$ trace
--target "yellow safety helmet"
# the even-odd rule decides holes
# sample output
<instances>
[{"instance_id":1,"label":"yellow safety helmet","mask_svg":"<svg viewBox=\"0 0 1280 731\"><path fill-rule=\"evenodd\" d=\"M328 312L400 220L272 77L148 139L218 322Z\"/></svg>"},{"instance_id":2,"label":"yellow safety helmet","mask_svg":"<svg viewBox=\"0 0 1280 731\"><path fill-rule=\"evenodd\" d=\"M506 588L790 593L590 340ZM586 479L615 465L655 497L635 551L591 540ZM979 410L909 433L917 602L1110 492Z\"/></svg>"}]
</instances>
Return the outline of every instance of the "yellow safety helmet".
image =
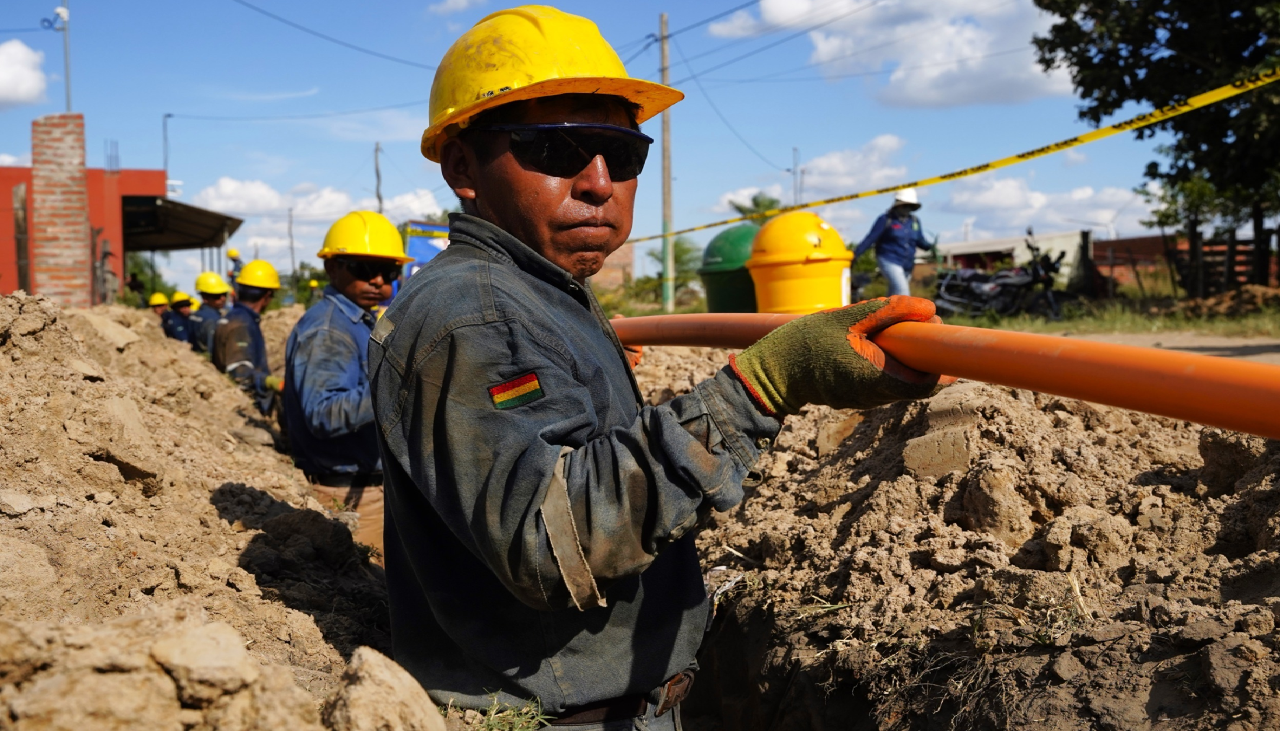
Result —
<instances>
[{"instance_id":1,"label":"yellow safety helmet","mask_svg":"<svg viewBox=\"0 0 1280 731\"><path fill-rule=\"evenodd\" d=\"M230 248L227 252L228 259L234 260L241 258L237 248Z\"/></svg>"},{"instance_id":2,"label":"yellow safety helmet","mask_svg":"<svg viewBox=\"0 0 1280 731\"><path fill-rule=\"evenodd\" d=\"M319 287L319 284L317 280L313 279L309 280L309 287L313 289Z\"/></svg>"},{"instance_id":3,"label":"yellow safety helmet","mask_svg":"<svg viewBox=\"0 0 1280 731\"><path fill-rule=\"evenodd\" d=\"M420 149L425 157L438 163L443 140L460 130L478 113L510 102L573 93L615 95L638 105L637 123L648 120L685 97L681 91L659 84L630 77L618 56L592 21L548 6L528 5L491 13L455 41L445 55L436 71L430 95L430 125L423 135Z\"/></svg>"},{"instance_id":4,"label":"yellow safety helmet","mask_svg":"<svg viewBox=\"0 0 1280 731\"><path fill-rule=\"evenodd\" d=\"M161 292L155 292L150 297L148 301L148 307L152 307L164 305L169 305L169 300L165 294Z\"/></svg>"},{"instance_id":5,"label":"yellow safety helmet","mask_svg":"<svg viewBox=\"0 0 1280 731\"><path fill-rule=\"evenodd\" d=\"M184 303L188 306L192 305L192 300L190 296L181 291L175 291L170 301L171 306L176 309Z\"/></svg>"},{"instance_id":6,"label":"yellow safety helmet","mask_svg":"<svg viewBox=\"0 0 1280 731\"><path fill-rule=\"evenodd\" d=\"M195 282L195 289L197 293L212 295L219 295L229 293L230 287L217 272L207 271L198 275Z\"/></svg>"},{"instance_id":7,"label":"yellow safety helmet","mask_svg":"<svg viewBox=\"0 0 1280 731\"><path fill-rule=\"evenodd\" d=\"M277 272L271 264L263 260L253 260L244 265L234 282L238 284L268 289L278 289L282 286Z\"/></svg>"},{"instance_id":8,"label":"yellow safety helmet","mask_svg":"<svg viewBox=\"0 0 1280 731\"><path fill-rule=\"evenodd\" d=\"M393 224L383 215L372 211L362 210L347 214L332 225L326 235L322 247L317 256L322 259L345 255L375 257L393 259L402 264L412 261L412 257L406 256L402 236Z\"/></svg>"}]
</instances>

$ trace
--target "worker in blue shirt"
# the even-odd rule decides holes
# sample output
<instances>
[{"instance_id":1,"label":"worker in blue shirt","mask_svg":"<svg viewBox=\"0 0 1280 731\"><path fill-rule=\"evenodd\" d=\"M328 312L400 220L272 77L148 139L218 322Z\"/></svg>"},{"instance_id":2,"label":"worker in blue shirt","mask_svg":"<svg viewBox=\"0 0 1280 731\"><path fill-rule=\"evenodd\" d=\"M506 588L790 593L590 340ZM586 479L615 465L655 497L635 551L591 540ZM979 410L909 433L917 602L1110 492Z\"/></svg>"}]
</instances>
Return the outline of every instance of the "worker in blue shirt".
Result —
<instances>
[{"instance_id":1,"label":"worker in blue shirt","mask_svg":"<svg viewBox=\"0 0 1280 731\"><path fill-rule=\"evenodd\" d=\"M368 341L376 320L373 309L388 296L406 258L401 235L388 219L373 211L357 211L344 216L330 228L319 253L330 281L320 300L306 311L287 340L283 398L285 423L294 462L305 473L319 501L327 507L357 512L360 517L354 540L370 547L380 556L383 548L383 481L368 373Z\"/></svg>"},{"instance_id":2,"label":"worker in blue shirt","mask_svg":"<svg viewBox=\"0 0 1280 731\"><path fill-rule=\"evenodd\" d=\"M879 216L868 234L853 252L855 260L869 249L875 247L878 268L888 283L888 295L910 295L909 283L914 265L916 249L931 250L935 247L925 239L919 219L913 213L921 207L915 188L907 188L897 192L890 210Z\"/></svg>"},{"instance_id":3,"label":"worker in blue shirt","mask_svg":"<svg viewBox=\"0 0 1280 731\"><path fill-rule=\"evenodd\" d=\"M262 259L246 263L235 281L237 285L237 300L215 330L212 357L213 362L218 369L231 377L253 397L260 412L266 414L271 412L275 397L283 385L283 379L270 373L266 348L260 325L261 314L269 304L280 285L278 274L272 265Z\"/></svg>"},{"instance_id":4,"label":"worker in blue shirt","mask_svg":"<svg viewBox=\"0 0 1280 731\"><path fill-rule=\"evenodd\" d=\"M193 350L198 353L211 353L215 330L227 310L227 301L230 288L217 272L207 271L197 276L195 287L202 301L199 308L190 315L189 340Z\"/></svg>"},{"instance_id":5,"label":"worker in blue shirt","mask_svg":"<svg viewBox=\"0 0 1280 731\"><path fill-rule=\"evenodd\" d=\"M186 294L177 290L170 300L169 310L162 314L162 328L165 334L169 338L185 342L189 342L192 299Z\"/></svg>"}]
</instances>

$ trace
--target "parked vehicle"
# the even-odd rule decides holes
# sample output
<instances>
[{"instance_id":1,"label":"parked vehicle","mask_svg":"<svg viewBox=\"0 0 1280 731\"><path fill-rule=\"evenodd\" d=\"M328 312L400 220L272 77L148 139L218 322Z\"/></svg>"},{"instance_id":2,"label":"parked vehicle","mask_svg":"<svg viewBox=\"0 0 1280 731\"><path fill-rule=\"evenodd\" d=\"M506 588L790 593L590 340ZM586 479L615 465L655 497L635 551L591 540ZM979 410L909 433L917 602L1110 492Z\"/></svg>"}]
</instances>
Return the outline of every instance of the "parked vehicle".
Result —
<instances>
[{"instance_id":1,"label":"parked vehicle","mask_svg":"<svg viewBox=\"0 0 1280 731\"><path fill-rule=\"evenodd\" d=\"M1062 293L1054 291L1055 280L1067 252L1061 252L1055 259L1034 244L1034 237L1029 228L1027 244L1033 258L1027 265L990 273L975 269L940 270L935 299L935 304L939 312L975 316L991 313L1002 316L1026 313L1056 320L1061 318Z\"/></svg>"}]
</instances>

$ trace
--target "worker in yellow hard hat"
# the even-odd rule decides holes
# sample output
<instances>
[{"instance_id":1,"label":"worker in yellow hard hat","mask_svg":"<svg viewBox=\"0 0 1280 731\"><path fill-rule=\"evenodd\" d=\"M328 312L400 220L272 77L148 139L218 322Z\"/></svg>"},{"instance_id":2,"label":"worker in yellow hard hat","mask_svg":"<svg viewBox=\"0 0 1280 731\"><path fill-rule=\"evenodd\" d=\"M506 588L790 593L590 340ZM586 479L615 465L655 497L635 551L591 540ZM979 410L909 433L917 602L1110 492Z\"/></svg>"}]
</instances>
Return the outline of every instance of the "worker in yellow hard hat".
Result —
<instances>
[{"instance_id":1,"label":"worker in yellow hard hat","mask_svg":"<svg viewBox=\"0 0 1280 731\"><path fill-rule=\"evenodd\" d=\"M259 410L264 414L269 414L276 396L283 386L283 379L270 373L266 348L260 325L261 314L266 308L281 285L277 270L265 260L254 260L244 264L236 280L236 302L216 326L211 353L213 362L220 370L230 376L254 397Z\"/></svg>"},{"instance_id":2,"label":"worker in yellow hard hat","mask_svg":"<svg viewBox=\"0 0 1280 731\"><path fill-rule=\"evenodd\" d=\"M228 294L232 289L217 272L207 271L196 276L195 289L202 301L199 308L190 315L190 342L193 350L198 353L211 353L214 335L219 322L228 310Z\"/></svg>"},{"instance_id":3,"label":"worker in yellow hard hat","mask_svg":"<svg viewBox=\"0 0 1280 731\"><path fill-rule=\"evenodd\" d=\"M462 213L450 215L450 245L408 280L371 332L368 358L386 494L386 563L394 656L438 702L471 709L537 700L554 725L670 731L678 727L678 705L688 691L709 610L694 540L698 524L712 511L736 507L749 469L781 430L783 418L808 403L860 408L931 393L939 377L898 370L905 380L882 372L883 355L865 336L891 323L933 315L928 300L883 301L797 319L687 394L660 406L643 405L626 356L587 281L630 235L637 184L652 141L638 126L683 97L677 90L631 77L592 21L544 6L525 6L491 13L453 43L436 71L422 147L461 202Z\"/></svg>"},{"instance_id":4,"label":"worker in yellow hard hat","mask_svg":"<svg viewBox=\"0 0 1280 731\"><path fill-rule=\"evenodd\" d=\"M190 337L190 321L192 302L190 296L183 292L177 290L169 300L169 309L162 314L162 329L167 337L187 343Z\"/></svg>"},{"instance_id":5,"label":"worker in yellow hard hat","mask_svg":"<svg viewBox=\"0 0 1280 731\"><path fill-rule=\"evenodd\" d=\"M317 296L319 285L318 279L310 279L308 283L308 291L306 305L310 306Z\"/></svg>"},{"instance_id":6,"label":"worker in yellow hard hat","mask_svg":"<svg viewBox=\"0 0 1280 731\"><path fill-rule=\"evenodd\" d=\"M166 312L168 311L169 301L168 297L162 292L155 292L148 298L148 307L163 320Z\"/></svg>"},{"instance_id":7,"label":"worker in yellow hard hat","mask_svg":"<svg viewBox=\"0 0 1280 731\"><path fill-rule=\"evenodd\" d=\"M355 540L383 552L383 474L377 445L368 375L368 341L375 323L374 308L390 296L392 284L411 257L406 256L401 234L387 218L373 211L356 211L341 218L329 228L319 254L331 284L324 288L322 299L304 314L287 338L283 397L284 419L295 464L302 469L322 505L340 505L360 515Z\"/></svg>"},{"instance_id":8,"label":"worker in yellow hard hat","mask_svg":"<svg viewBox=\"0 0 1280 731\"><path fill-rule=\"evenodd\" d=\"M233 281L237 279L244 265L239 252L237 248L229 248L227 251L227 256L230 263L230 267L228 271L228 277Z\"/></svg>"}]
</instances>

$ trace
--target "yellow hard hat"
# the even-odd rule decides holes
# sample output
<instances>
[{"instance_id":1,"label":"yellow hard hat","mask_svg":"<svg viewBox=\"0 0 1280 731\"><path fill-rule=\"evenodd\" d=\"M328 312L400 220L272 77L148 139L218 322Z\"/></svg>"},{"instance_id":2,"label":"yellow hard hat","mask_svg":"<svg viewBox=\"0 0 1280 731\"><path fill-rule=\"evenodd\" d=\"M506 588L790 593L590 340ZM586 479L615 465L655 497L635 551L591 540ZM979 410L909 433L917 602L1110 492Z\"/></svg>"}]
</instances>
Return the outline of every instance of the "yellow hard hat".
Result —
<instances>
[{"instance_id":1,"label":"yellow hard hat","mask_svg":"<svg viewBox=\"0 0 1280 731\"><path fill-rule=\"evenodd\" d=\"M314 289L319 287L319 284L317 280L313 279L309 280L309 287Z\"/></svg>"},{"instance_id":2,"label":"yellow hard hat","mask_svg":"<svg viewBox=\"0 0 1280 731\"><path fill-rule=\"evenodd\" d=\"M230 248L227 252L228 258L233 260L241 258L237 248Z\"/></svg>"},{"instance_id":3,"label":"yellow hard hat","mask_svg":"<svg viewBox=\"0 0 1280 731\"><path fill-rule=\"evenodd\" d=\"M150 297L148 301L148 306L153 307L163 305L168 305L169 301L165 294L161 292L155 292Z\"/></svg>"},{"instance_id":4,"label":"yellow hard hat","mask_svg":"<svg viewBox=\"0 0 1280 731\"><path fill-rule=\"evenodd\" d=\"M192 303L191 297L182 291L175 291L170 301L170 305L176 308L185 302L189 307Z\"/></svg>"},{"instance_id":5,"label":"yellow hard hat","mask_svg":"<svg viewBox=\"0 0 1280 731\"><path fill-rule=\"evenodd\" d=\"M648 120L684 97L682 92L659 84L629 77L623 63L592 21L548 6L528 5L491 13L455 41L445 55L436 71L430 97L430 127L424 132L420 149L425 157L439 163L441 146L447 137L463 127L479 112L510 102L573 93L615 95L638 105L637 123Z\"/></svg>"},{"instance_id":6,"label":"yellow hard hat","mask_svg":"<svg viewBox=\"0 0 1280 731\"><path fill-rule=\"evenodd\" d=\"M776 216L766 222L755 236L750 257L746 265L748 269L773 264L852 258L838 231L814 212L808 211L793 211Z\"/></svg>"},{"instance_id":7,"label":"yellow hard hat","mask_svg":"<svg viewBox=\"0 0 1280 731\"><path fill-rule=\"evenodd\" d=\"M279 289L281 285L277 271L271 264L263 260L253 260L244 265L234 282L238 284L268 289Z\"/></svg>"},{"instance_id":8,"label":"yellow hard hat","mask_svg":"<svg viewBox=\"0 0 1280 731\"><path fill-rule=\"evenodd\" d=\"M322 248L317 255L321 259L344 255L364 256L393 259L402 264L414 260L405 255L403 239L394 225L384 215L371 211L355 211L344 216L332 225L325 236Z\"/></svg>"},{"instance_id":9,"label":"yellow hard hat","mask_svg":"<svg viewBox=\"0 0 1280 731\"><path fill-rule=\"evenodd\" d=\"M195 290L200 294L219 295L229 293L230 288L219 274L211 271L207 271L198 275L195 282Z\"/></svg>"}]
</instances>

